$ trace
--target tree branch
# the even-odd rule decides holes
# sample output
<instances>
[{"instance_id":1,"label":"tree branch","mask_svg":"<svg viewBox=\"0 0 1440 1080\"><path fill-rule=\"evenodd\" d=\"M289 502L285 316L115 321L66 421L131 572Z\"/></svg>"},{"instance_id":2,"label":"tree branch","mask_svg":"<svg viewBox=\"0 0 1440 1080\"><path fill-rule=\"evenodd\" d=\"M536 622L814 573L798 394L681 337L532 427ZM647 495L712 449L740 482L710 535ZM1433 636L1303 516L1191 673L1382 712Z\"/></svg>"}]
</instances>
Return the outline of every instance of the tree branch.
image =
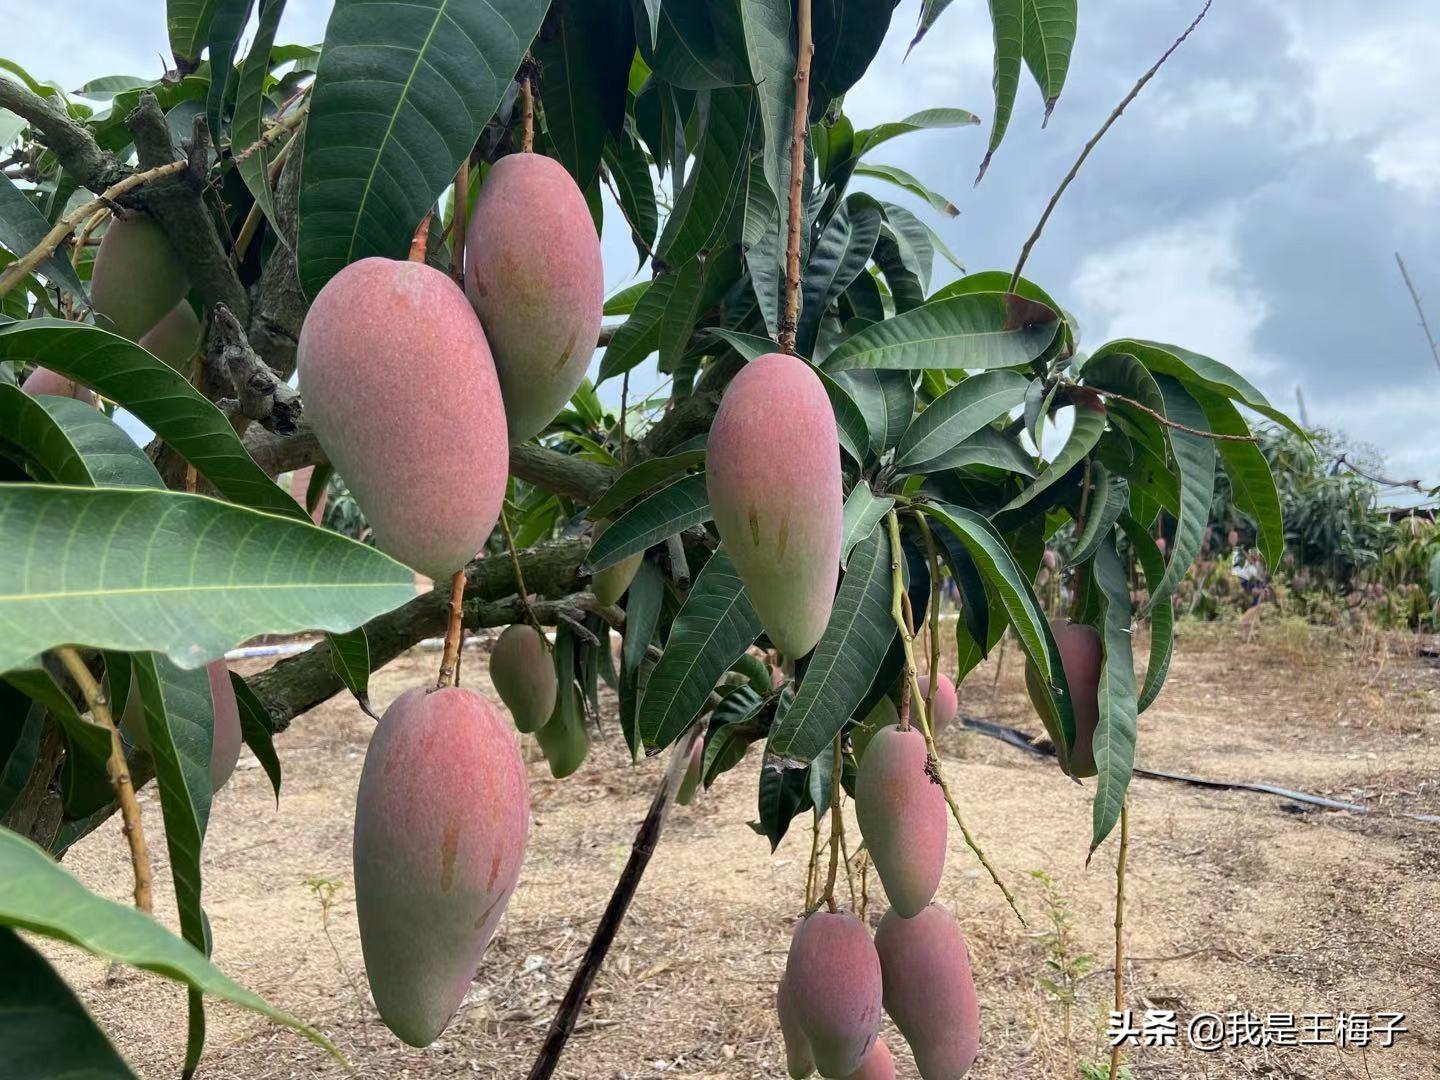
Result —
<instances>
[{"instance_id":1,"label":"tree branch","mask_svg":"<svg viewBox=\"0 0 1440 1080\"><path fill-rule=\"evenodd\" d=\"M45 145L56 155L62 166L86 187L99 194L122 179L131 171L115 155L100 148L89 131L50 101L34 93L23 85L8 78L0 77L0 107L19 115L44 137Z\"/></svg>"},{"instance_id":2,"label":"tree branch","mask_svg":"<svg viewBox=\"0 0 1440 1080\"><path fill-rule=\"evenodd\" d=\"M211 326L206 348L205 365L209 380L232 388L236 399L229 403L242 418L259 422L263 428L281 436L294 435L303 409L299 393L276 375L253 350L238 320L225 304L218 302L211 311Z\"/></svg>"}]
</instances>

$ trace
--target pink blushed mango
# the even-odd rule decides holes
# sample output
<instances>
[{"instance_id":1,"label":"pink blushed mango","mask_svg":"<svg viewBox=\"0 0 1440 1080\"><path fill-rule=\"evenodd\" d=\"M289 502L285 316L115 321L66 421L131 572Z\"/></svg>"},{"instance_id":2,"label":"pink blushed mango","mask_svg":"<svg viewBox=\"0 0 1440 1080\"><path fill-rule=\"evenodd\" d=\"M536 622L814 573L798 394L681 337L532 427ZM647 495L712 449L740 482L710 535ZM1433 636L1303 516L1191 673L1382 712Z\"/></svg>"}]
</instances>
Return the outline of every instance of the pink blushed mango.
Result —
<instances>
[{"instance_id":1,"label":"pink blushed mango","mask_svg":"<svg viewBox=\"0 0 1440 1080\"><path fill-rule=\"evenodd\" d=\"M599 239L583 194L563 166L544 155L525 153L505 157L493 165L476 199L466 237L465 289L490 341L503 393L511 440L521 441L541 432L566 405L583 379L597 345L603 306L604 276Z\"/></svg>"},{"instance_id":2,"label":"pink blushed mango","mask_svg":"<svg viewBox=\"0 0 1440 1080\"><path fill-rule=\"evenodd\" d=\"M1088 624L1078 624L1060 619L1052 619L1051 628L1060 654L1075 722L1075 740L1069 755L1069 770L1072 775L1082 777L1095 776L1097 771L1094 757L1094 738L1098 723L1098 686L1103 660L1103 648L1098 631ZM1026 671L1027 691L1037 709L1043 712L1045 699L1049 692L1038 670L1027 660Z\"/></svg>"},{"instance_id":3,"label":"pink blushed mango","mask_svg":"<svg viewBox=\"0 0 1440 1080\"><path fill-rule=\"evenodd\" d=\"M500 390L485 335L459 288L444 273L420 263L369 257L345 267L324 286L310 308L299 338L298 365L306 412L329 459L344 478L373 529L379 548L436 581L446 581L478 552L498 520L508 473L508 447Z\"/></svg>"},{"instance_id":4,"label":"pink blushed mango","mask_svg":"<svg viewBox=\"0 0 1440 1080\"><path fill-rule=\"evenodd\" d=\"M73 398L93 406L97 400L95 394L86 386L59 374L47 368L37 367L27 377L21 387L24 392L32 396L46 395Z\"/></svg>"},{"instance_id":5,"label":"pink blushed mango","mask_svg":"<svg viewBox=\"0 0 1440 1080\"><path fill-rule=\"evenodd\" d=\"M189 288L188 277L179 257L161 226L145 214L136 212L111 218L96 253L90 285L91 301L100 325L136 342L154 327L182 300Z\"/></svg>"},{"instance_id":6,"label":"pink blushed mango","mask_svg":"<svg viewBox=\"0 0 1440 1080\"><path fill-rule=\"evenodd\" d=\"M788 1008L793 1030L802 1037L821 1076L842 1079L860 1070L876 1041L880 1025L882 985L879 959L867 928L852 915L821 910L809 916L794 932L782 984L788 988Z\"/></svg>"},{"instance_id":7,"label":"pink blushed mango","mask_svg":"<svg viewBox=\"0 0 1440 1080\"><path fill-rule=\"evenodd\" d=\"M895 1069L893 1056L883 1038L877 1038L876 1042L859 1070L849 1076L845 1080L895 1080Z\"/></svg>"},{"instance_id":8,"label":"pink blushed mango","mask_svg":"<svg viewBox=\"0 0 1440 1080\"><path fill-rule=\"evenodd\" d=\"M512 624L501 634L491 653L489 669L491 680L520 732L531 733L548 723L554 709L558 690L558 681L551 655L537 630L528 624Z\"/></svg>"},{"instance_id":9,"label":"pink blushed mango","mask_svg":"<svg viewBox=\"0 0 1440 1080\"><path fill-rule=\"evenodd\" d=\"M791 1080L802 1080L814 1073L815 1065L808 1039L799 1026L796 1003L788 979L782 976L777 992L777 1014L786 1051L787 1073Z\"/></svg>"},{"instance_id":10,"label":"pink blushed mango","mask_svg":"<svg viewBox=\"0 0 1440 1080\"><path fill-rule=\"evenodd\" d=\"M289 490L292 497L301 507L306 505L310 485L314 472L314 466L306 466L291 473ZM328 499L328 487L321 491L314 507L310 512L312 520L317 525L322 523Z\"/></svg>"},{"instance_id":11,"label":"pink blushed mango","mask_svg":"<svg viewBox=\"0 0 1440 1080\"><path fill-rule=\"evenodd\" d=\"M222 659L208 664L206 670L210 689L214 725L212 735L209 771L212 794L219 791L233 775L243 741L236 698L226 662ZM138 683L132 680L121 720L122 731L132 743L148 751L150 747L147 721Z\"/></svg>"},{"instance_id":12,"label":"pink blushed mango","mask_svg":"<svg viewBox=\"0 0 1440 1080\"><path fill-rule=\"evenodd\" d=\"M759 357L737 373L724 394L707 442L707 489L715 524L771 642L789 659L809 653L822 635L831 612L839 570L843 508L838 437L831 404L818 377L804 360L776 353Z\"/></svg>"},{"instance_id":13,"label":"pink blushed mango","mask_svg":"<svg viewBox=\"0 0 1440 1080\"><path fill-rule=\"evenodd\" d=\"M875 943L883 974L885 1008L909 1045L922 1080L959 1080L971 1068L979 1051L980 1017L966 945L957 923L946 909L931 905L912 918L904 918L892 909L884 915L876 932Z\"/></svg>"},{"instance_id":14,"label":"pink blushed mango","mask_svg":"<svg viewBox=\"0 0 1440 1080\"><path fill-rule=\"evenodd\" d=\"M937 735L952 724L958 712L958 697L955 685L949 677L942 673L938 677L938 681L933 702L934 716L932 720L932 735ZM930 681L928 676L920 676L918 680L923 700L929 700L929 685Z\"/></svg>"},{"instance_id":15,"label":"pink blushed mango","mask_svg":"<svg viewBox=\"0 0 1440 1080\"><path fill-rule=\"evenodd\" d=\"M928 752L923 734L914 726L904 730L889 725L875 733L859 763L855 789L855 810L861 833L892 908L907 918L918 914L932 901L944 871L949 813L941 790L928 771Z\"/></svg>"},{"instance_id":16,"label":"pink blushed mango","mask_svg":"<svg viewBox=\"0 0 1440 1080\"><path fill-rule=\"evenodd\" d=\"M380 1015L391 1031L412 1046L425 1046L436 1040L460 1005L518 880L528 835L529 811L525 771L514 733L495 707L468 689L416 687L400 696L385 712L370 742L357 793L353 856L357 912L368 981Z\"/></svg>"}]
</instances>

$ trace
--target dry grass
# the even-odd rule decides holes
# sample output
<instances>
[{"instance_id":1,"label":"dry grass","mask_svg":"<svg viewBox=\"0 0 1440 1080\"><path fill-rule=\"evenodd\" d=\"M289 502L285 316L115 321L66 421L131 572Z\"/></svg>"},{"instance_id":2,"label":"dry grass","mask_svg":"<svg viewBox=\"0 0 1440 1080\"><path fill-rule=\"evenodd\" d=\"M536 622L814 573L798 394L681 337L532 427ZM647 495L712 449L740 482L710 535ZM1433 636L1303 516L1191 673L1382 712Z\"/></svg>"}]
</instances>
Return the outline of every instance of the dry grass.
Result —
<instances>
[{"instance_id":1,"label":"dry grass","mask_svg":"<svg viewBox=\"0 0 1440 1080\"><path fill-rule=\"evenodd\" d=\"M1376 807L1369 817L1304 810L1269 797L1138 781L1133 789L1127 984L1133 1006L1195 1011L1407 1011L1411 1031L1394 1050L1255 1049L1207 1054L1177 1048L1140 1051L1131 1061L1138 1078L1434 1078L1440 1016L1439 829L1387 815L1390 810L1440 813L1440 665L1415 654L1413 638L1346 643L1288 625L1216 629L1186 624L1167 690L1141 721L1140 762L1220 778L1265 780ZM279 742L287 780L278 811L263 775L249 758L216 804L205 854L206 898L222 969L328 1032L355 1066L348 1075L308 1044L229 1007L212 1007L210 1052L201 1077L523 1077L625 857L662 763L627 767L613 722L578 775L555 783L529 746L534 824L523 880L462 1012L438 1044L422 1052L403 1047L378 1021L365 989L350 883L350 810L371 721L339 699L302 718ZM810 829L800 820L775 854L745 824L754 815L755 752L694 806L677 810L558 1073L573 1078L784 1076L772 994L803 892ZM1113 844L1085 865L1091 792L1063 780L1055 766L971 733L942 738L948 773L971 825L1031 916L1032 931L1021 928L956 836L941 899L956 911L971 943L983 1013L984 1049L975 1078L1070 1078L1058 1007L1036 983L1044 968L1042 889L1026 872L1044 868L1072 903L1078 948L1097 958L1075 1005L1075 1050L1097 1060L1108 1002ZM107 983L104 964L46 945L119 1045L146 1076L175 1075L184 1041L182 994L162 980L132 973ZM970 676L962 693L962 711L1036 730L1012 647L992 695L995 661ZM128 867L116 823L82 844L66 861L87 883L120 900L128 891ZM436 657L402 658L377 675L371 692L378 706L427 675ZM173 926L158 805L152 790L142 794L145 822L158 852L156 910ZM329 927L323 926L318 880L335 883ZM897 1037L891 1037L903 1077L916 1075ZM465 676L474 684L484 667L471 653Z\"/></svg>"}]
</instances>

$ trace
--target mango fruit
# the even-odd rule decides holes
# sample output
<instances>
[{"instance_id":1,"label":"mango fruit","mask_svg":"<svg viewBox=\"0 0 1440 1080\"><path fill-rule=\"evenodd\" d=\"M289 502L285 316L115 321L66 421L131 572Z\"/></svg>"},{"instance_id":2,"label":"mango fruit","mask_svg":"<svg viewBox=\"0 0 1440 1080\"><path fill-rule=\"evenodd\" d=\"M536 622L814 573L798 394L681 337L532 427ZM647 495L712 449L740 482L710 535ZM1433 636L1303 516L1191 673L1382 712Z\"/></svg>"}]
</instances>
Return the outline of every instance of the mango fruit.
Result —
<instances>
[{"instance_id":1,"label":"mango fruit","mask_svg":"<svg viewBox=\"0 0 1440 1080\"><path fill-rule=\"evenodd\" d=\"M899 719L898 710L894 702L887 696L882 696L874 705L864 718L853 727L850 734L852 750L857 763L861 760L869 744L877 732L887 726L898 725Z\"/></svg>"},{"instance_id":2,"label":"mango fruit","mask_svg":"<svg viewBox=\"0 0 1440 1080\"><path fill-rule=\"evenodd\" d=\"M526 775L515 735L494 705L468 689L422 687L407 690L386 709L370 741L357 793L353 853L356 905L367 976L380 1017L395 1034L411 1046L426 1046L438 1037L463 999L518 880L528 835L529 811Z\"/></svg>"},{"instance_id":3,"label":"mango fruit","mask_svg":"<svg viewBox=\"0 0 1440 1080\"><path fill-rule=\"evenodd\" d=\"M876 1042L859 1070L849 1076L845 1080L895 1080L895 1068L893 1056L883 1038L877 1038Z\"/></svg>"},{"instance_id":4,"label":"mango fruit","mask_svg":"<svg viewBox=\"0 0 1440 1080\"><path fill-rule=\"evenodd\" d=\"M932 719L932 735L937 735L953 723L958 712L958 697L956 688L952 680L944 674L940 672L933 702L934 715ZM918 676L922 698L929 699L929 676Z\"/></svg>"},{"instance_id":5,"label":"mango fruit","mask_svg":"<svg viewBox=\"0 0 1440 1080\"><path fill-rule=\"evenodd\" d=\"M192 363L199 346L201 330L200 322L189 302L183 299L138 340L140 345L172 367L189 376L191 372Z\"/></svg>"},{"instance_id":6,"label":"mango fruit","mask_svg":"<svg viewBox=\"0 0 1440 1080\"><path fill-rule=\"evenodd\" d=\"M372 527L378 548L438 582L446 582L480 550L498 520L507 480L508 448L500 389L485 334L459 288L444 273L422 263L367 257L344 268L320 290L303 324L298 343L298 367L305 408L323 449L346 482Z\"/></svg>"},{"instance_id":7,"label":"mango fruit","mask_svg":"<svg viewBox=\"0 0 1440 1080\"><path fill-rule=\"evenodd\" d=\"M243 741L236 698L226 662L222 659L208 664L206 668L211 693L214 722L209 769L212 794L219 791L233 775ZM138 684L132 680L121 720L121 729L130 742L149 752L150 748L147 720Z\"/></svg>"},{"instance_id":8,"label":"mango fruit","mask_svg":"<svg viewBox=\"0 0 1440 1080\"><path fill-rule=\"evenodd\" d=\"M907 918L918 914L932 901L943 874L947 846L948 810L940 786L930 775L927 749L923 733L913 725L904 731L897 726L886 726L876 732L859 764L855 784L855 810L860 830L893 910Z\"/></svg>"},{"instance_id":9,"label":"mango fruit","mask_svg":"<svg viewBox=\"0 0 1440 1080\"><path fill-rule=\"evenodd\" d=\"M777 990L777 1013L786 1051L787 1072L791 1080L802 1080L814 1073L815 1065L808 1039L799 1025L796 1002L788 980L783 975Z\"/></svg>"},{"instance_id":10,"label":"mango fruit","mask_svg":"<svg viewBox=\"0 0 1440 1080\"><path fill-rule=\"evenodd\" d=\"M558 682L551 654L537 630L529 624L512 624L502 632L491 653L488 671L496 690L509 711L517 729L526 733L534 732L548 722L555 708Z\"/></svg>"},{"instance_id":11,"label":"mango fruit","mask_svg":"<svg viewBox=\"0 0 1440 1080\"><path fill-rule=\"evenodd\" d=\"M293 499L301 506L306 505L310 485L315 466L306 466L290 473L289 491ZM328 484L326 489L321 491L319 497L310 513L312 521L317 525L322 524L328 499Z\"/></svg>"},{"instance_id":12,"label":"mango fruit","mask_svg":"<svg viewBox=\"0 0 1440 1080\"><path fill-rule=\"evenodd\" d=\"M705 743L703 737L696 739L676 796L676 802L681 805L690 805L700 789L702 774Z\"/></svg>"},{"instance_id":13,"label":"mango fruit","mask_svg":"<svg viewBox=\"0 0 1440 1080\"><path fill-rule=\"evenodd\" d=\"M885 1008L911 1048L918 1071L923 1080L958 1080L970 1069L979 1051L980 1015L965 941L957 923L946 909L932 904L912 918L904 918L892 908L882 919L874 937L883 975Z\"/></svg>"},{"instance_id":14,"label":"mango fruit","mask_svg":"<svg viewBox=\"0 0 1440 1080\"><path fill-rule=\"evenodd\" d=\"M788 994L789 1001L781 1008L788 1012L790 1028L807 1049L822 1077L844 1078L860 1070L877 1040L881 1015L882 988L880 962L868 931L858 919L848 913L832 913L822 909L803 920L793 935L777 1003Z\"/></svg>"},{"instance_id":15,"label":"mango fruit","mask_svg":"<svg viewBox=\"0 0 1440 1080\"><path fill-rule=\"evenodd\" d=\"M510 438L517 442L542 432L565 406L580 385L596 349L603 307L604 277L599 238L583 194L563 166L547 156L525 153L507 156L493 165L474 203L465 242L465 290L491 344L502 390Z\"/></svg>"},{"instance_id":16,"label":"mango fruit","mask_svg":"<svg viewBox=\"0 0 1440 1080\"><path fill-rule=\"evenodd\" d=\"M831 613L839 570L843 504L838 437L832 408L822 383L806 361L774 352L751 361L733 379L724 393L707 442L707 488L715 525L773 645L791 660L808 654L822 635Z\"/></svg>"},{"instance_id":17,"label":"mango fruit","mask_svg":"<svg viewBox=\"0 0 1440 1080\"><path fill-rule=\"evenodd\" d=\"M143 212L132 212L111 219L97 249L90 284L90 293L97 324L136 342L154 327L182 300L189 288L188 274L161 226Z\"/></svg>"},{"instance_id":18,"label":"mango fruit","mask_svg":"<svg viewBox=\"0 0 1440 1080\"><path fill-rule=\"evenodd\" d=\"M566 716L566 710L558 703L552 717L535 731L535 735L554 778L563 779L578 770L588 755L589 743L589 734L583 711L577 702L570 715ZM574 693L573 689L562 688L561 693Z\"/></svg>"},{"instance_id":19,"label":"mango fruit","mask_svg":"<svg viewBox=\"0 0 1440 1080\"><path fill-rule=\"evenodd\" d=\"M1097 771L1094 755L1094 737L1098 722L1098 685L1103 663L1103 648L1098 631L1094 627L1056 618L1050 624L1058 647L1069 692L1075 723L1075 741L1070 750L1067 771L1076 777L1092 777ZM1049 691L1037 668L1027 660L1026 669L1026 687L1032 702L1043 717L1049 710Z\"/></svg>"},{"instance_id":20,"label":"mango fruit","mask_svg":"<svg viewBox=\"0 0 1440 1080\"><path fill-rule=\"evenodd\" d=\"M86 386L63 376L47 368L37 367L26 378L20 388L31 397L45 395L74 398L92 406L97 403L96 395Z\"/></svg>"}]
</instances>

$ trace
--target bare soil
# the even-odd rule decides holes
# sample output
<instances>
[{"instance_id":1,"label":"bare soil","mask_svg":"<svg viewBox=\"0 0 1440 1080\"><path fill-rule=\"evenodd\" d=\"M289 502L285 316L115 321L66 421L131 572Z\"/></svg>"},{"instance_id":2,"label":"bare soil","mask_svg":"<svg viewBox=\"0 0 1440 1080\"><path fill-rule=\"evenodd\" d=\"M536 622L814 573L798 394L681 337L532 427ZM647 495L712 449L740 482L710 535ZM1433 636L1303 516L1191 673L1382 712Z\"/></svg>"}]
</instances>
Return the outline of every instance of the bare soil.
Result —
<instances>
[{"instance_id":1,"label":"bare soil","mask_svg":"<svg viewBox=\"0 0 1440 1080\"><path fill-rule=\"evenodd\" d=\"M1140 721L1139 763L1219 779L1265 781L1370 806L1368 816L1317 810L1276 798L1137 779L1132 789L1124 993L1131 1008L1222 1013L1405 1011L1409 1030L1393 1048L1139 1049L1127 1058L1136 1078L1433 1078L1440 1074L1440 830L1395 813L1440 813L1440 666L1410 639L1341 640L1293 625L1184 627L1166 691ZM215 805L203 860L216 963L239 981L329 1034L354 1067L349 1074L316 1047L243 1011L213 1003L204 1077L523 1077L619 872L661 770L660 760L629 767L611 720L578 775L554 782L532 742L526 748L535 821L522 881L461 1013L436 1045L420 1052L404 1046L380 1023L367 992L354 912L350 857L353 797L372 722L347 700L337 699L303 717L277 741L286 776L278 809L265 776L248 754ZM799 819L776 853L746 825L754 815L757 751L691 807L677 809L558 1071L563 1078L783 1077L785 1068L772 997L804 889L811 830ZM1102 1033L1113 990L1114 840L1086 863L1092 792L1064 779L1053 763L972 733L948 731L942 739L946 770L972 830L1017 895L1030 927L1022 927L952 828L951 859L940 897L958 915L970 943L985 1027L977 1079L1077 1077L1076 1059L1107 1059ZM160 978L126 971L111 977L105 964L51 943L44 945L127 1056L145 1076L177 1076L184 1044L183 993ZM1048 872L1069 904L1077 951L1093 959L1079 985L1067 1052L1062 1008L1045 990L1047 908L1034 869ZM997 681L994 657L962 689L962 712L1038 731L1012 647ZM130 871L116 819L70 854L65 863L89 885L123 901ZM389 665L371 683L377 707L431 674L438 657L417 653ZM156 870L158 917L175 926L156 794L141 794ZM467 652L465 680L488 691L481 652ZM916 1076L901 1039L889 1030L901 1077Z\"/></svg>"}]
</instances>

